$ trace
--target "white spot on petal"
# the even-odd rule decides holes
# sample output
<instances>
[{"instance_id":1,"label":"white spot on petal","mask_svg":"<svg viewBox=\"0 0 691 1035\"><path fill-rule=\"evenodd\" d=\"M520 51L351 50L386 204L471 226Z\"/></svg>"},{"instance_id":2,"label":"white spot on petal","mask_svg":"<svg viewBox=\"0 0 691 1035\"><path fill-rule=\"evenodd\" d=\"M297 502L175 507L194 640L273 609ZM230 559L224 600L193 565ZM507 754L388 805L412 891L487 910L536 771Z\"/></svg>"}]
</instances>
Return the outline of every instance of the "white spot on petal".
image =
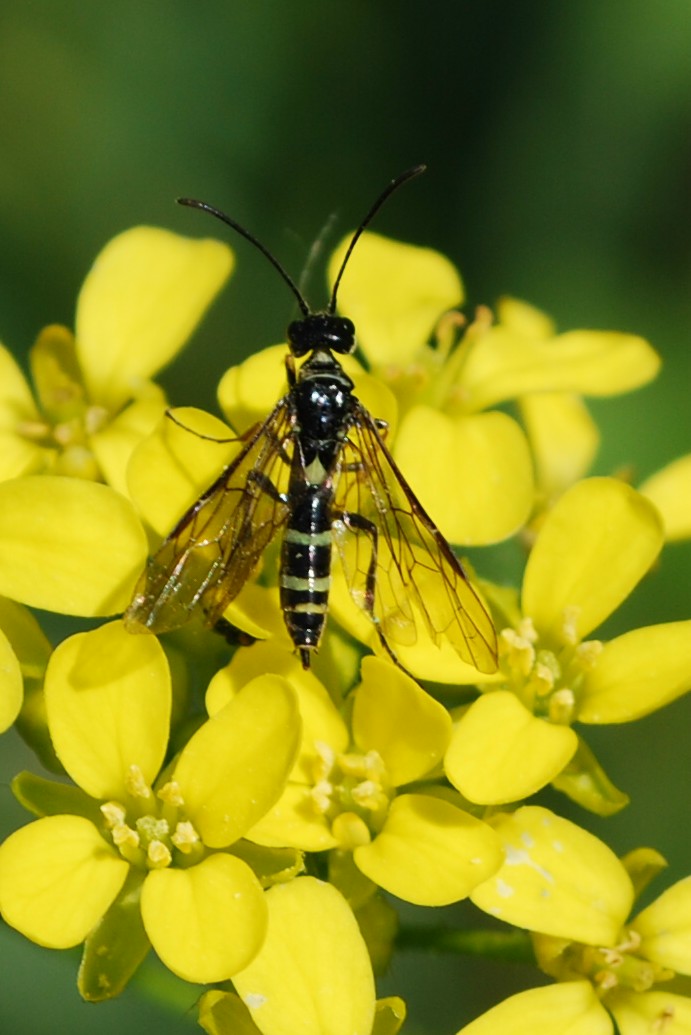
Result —
<instances>
[{"instance_id":1,"label":"white spot on petal","mask_svg":"<svg viewBox=\"0 0 691 1035\"><path fill-rule=\"evenodd\" d=\"M496 889L499 896L503 898L510 898L515 893L514 888L501 879L497 879L496 884Z\"/></svg>"},{"instance_id":2,"label":"white spot on petal","mask_svg":"<svg viewBox=\"0 0 691 1035\"><path fill-rule=\"evenodd\" d=\"M267 997L259 993L249 993L244 998L245 1005L251 1010L261 1008L267 1001Z\"/></svg>"}]
</instances>

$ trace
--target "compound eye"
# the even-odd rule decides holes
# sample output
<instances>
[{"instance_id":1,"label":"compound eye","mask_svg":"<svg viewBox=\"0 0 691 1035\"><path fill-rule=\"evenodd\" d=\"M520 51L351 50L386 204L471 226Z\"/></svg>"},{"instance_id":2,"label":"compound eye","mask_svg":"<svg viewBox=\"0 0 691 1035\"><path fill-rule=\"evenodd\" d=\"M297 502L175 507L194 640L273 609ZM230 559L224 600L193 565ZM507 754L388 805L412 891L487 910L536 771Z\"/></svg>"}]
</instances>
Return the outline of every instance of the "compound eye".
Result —
<instances>
[{"instance_id":1,"label":"compound eye","mask_svg":"<svg viewBox=\"0 0 691 1035\"><path fill-rule=\"evenodd\" d=\"M332 332L330 346L334 351L346 354L355 350L355 327L352 321L345 317L333 318Z\"/></svg>"},{"instance_id":2,"label":"compound eye","mask_svg":"<svg viewBox=\"0 0 691 1035\"><path fill-rule=\"evenodd\" d=\"M311 341L312 337L311 330L306 320L295 320L290 323L287 330L287 335L288 341L292 354L296 357L302 357L313 348Z\"/></svg>"}]
</instances>

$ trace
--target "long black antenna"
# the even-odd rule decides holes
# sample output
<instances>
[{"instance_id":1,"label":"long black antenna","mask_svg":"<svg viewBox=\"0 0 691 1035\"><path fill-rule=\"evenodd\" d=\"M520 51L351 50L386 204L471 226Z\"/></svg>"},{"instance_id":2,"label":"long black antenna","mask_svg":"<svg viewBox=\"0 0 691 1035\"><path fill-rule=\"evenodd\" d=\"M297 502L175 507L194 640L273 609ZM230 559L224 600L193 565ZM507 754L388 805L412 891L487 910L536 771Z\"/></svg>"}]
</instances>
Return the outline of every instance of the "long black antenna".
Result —
<instances>
[{"instance_id":1,"label":"long black antenna","mask_svg":"<svg viewBox=\"0 0 691 1035\"><path fill-rule=\"evenodd\" d=\"M338 289L347 263L360 236L392 193L405 183L426 171L427 166L423 163L405 171L391 181L372 206L353 235L336 278L327 311L330 315L335 312Z\"/></svg>"},{"instance_id":2,"label":"long black antenna","mask_svg":"<svg viewBox=\"0 0 691 1035\"><path fill-rule=\"evenodd\" d=\"M183 206L200 209L212 215L237 232L252 244L269 260L293 293L304 317L309 317L311 311L298 286L274 255L252 234L227 214L206 202L189 198L178 198L177 203ZM327 311L331 315L335 312L338 288L346 266L359 237L391 194L403 184L426 171L426 165L420 164L404 172L390 182L374 203L353 235L335 281Z\"/></svg>"},{"instance_id":3,"label":"long black antenna","mask_svg":"<svg viewBox=\"0 0 691 1035\"><path fill-rule=\"evenodd\" d=\"M304 317L310 316L310 309L295 282L276 258L262 243L241 225L226 214L208 203L189 198L178 198L177 203L188 207L200 209L209 213L236 231L261 251L279 273L291 290Z\"/></svg>"}]
</instances>

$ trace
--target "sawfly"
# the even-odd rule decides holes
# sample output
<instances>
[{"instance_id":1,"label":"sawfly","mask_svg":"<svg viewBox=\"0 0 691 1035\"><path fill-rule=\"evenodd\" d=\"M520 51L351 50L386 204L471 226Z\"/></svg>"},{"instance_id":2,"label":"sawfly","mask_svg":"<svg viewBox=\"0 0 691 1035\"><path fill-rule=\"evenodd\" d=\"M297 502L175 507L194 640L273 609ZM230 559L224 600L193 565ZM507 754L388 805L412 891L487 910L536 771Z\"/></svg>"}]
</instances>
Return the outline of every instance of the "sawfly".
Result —
<instances>
[{"instance_id":1,"label":"sawfly","mask_svg":"<svg viewBox=\"0 0 691 1035\"><path fill-rule=\"evenodd\" d=\"M281 536L279 580L280 602L288 632L306 670L320 643L328 615L333 548L339 553L350 594L374 624L380 643L395 661L395 647L417 642L416 623L422 622L435 644L447 639L463 660L485 674L496 670L496 636L493 623L452 549L424 509L397 466L385 442L386 423L373 418L354 393L354 384L337 358L357 349L353 321L336 313L338 287L358 239L387 198L402 184L425 171L418 165L392 180L372 206L350 241L325 311L312 312L295 282L266 247L225 213L202 201L184 198L178 203L210 213L247 239L272 263L294 295L302 315L288 325L287 391L264 420L243 436L240 452L185 514L148 563L124 618L129 630L162 633L178 627L199 611L210 626L222 625L224 612L256 569L266 547Z\"/></svg>"}]
</instances>

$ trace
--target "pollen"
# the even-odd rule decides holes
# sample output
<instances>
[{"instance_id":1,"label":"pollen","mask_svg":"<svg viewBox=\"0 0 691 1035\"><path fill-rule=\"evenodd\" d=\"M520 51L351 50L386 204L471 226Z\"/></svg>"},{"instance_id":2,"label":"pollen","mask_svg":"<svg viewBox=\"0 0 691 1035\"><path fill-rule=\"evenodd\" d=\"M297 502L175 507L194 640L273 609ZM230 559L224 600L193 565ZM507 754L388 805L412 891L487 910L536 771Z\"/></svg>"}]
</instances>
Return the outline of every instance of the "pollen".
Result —
<instances>
[{"instance_id":1,"label":"pollen","mask_svg":"<svg viewBox=\"0 0 691 1035\"><path fill-rule=\"evenodd\" d=\"M328 780L322 780L313 786L310 792L310 797L318 812L322 814L327 812L332 803L333 786Z\"/></svg>"},{"instance_id":2,"label":"pollen","mask_svg":"<svg viewBox=\"0 0 691 1035\"><path fill-rule=\"evenodd\" d=\"M140 844L140 837L136 830L125 823L117 823L112 829L112 835L113 843L119 848L138 848Z\"/></svg>"},{"instance_id":3,"label":"pollen","mask_svg":"<svg viewBox=\"0 0 691 1035\"><path fill-rule=\"evenodd\" d=\"M166 868L170 863L172 858L170 850L163 842L156 840L152 840L149 844L147 852L147 858L150 865L154 868Z\"/></svg>"},{"instance_id":4,"label":"pollen","mask_svg":"<svg viewBox=\"0 0 691 1035\"><path fill-rule=\"evenodd\" d=\"M153 796L151 789L147 783L139 766L132 764L129 768L126 780L126 788L128 792L132 797L144 799L148 799Z\"/></svg>"},{"instance_id":5,"label":"pollen","mask_svg":"<svg viewBox=\"0 0 691 1035\"><path fill-rule=\"evenodd\" d=\"M100 806L100 810L103 815L108 828L112 829L119 825L123 824L126 818L126 809L117 802L111 801L105 803Z\"/></svg>"},{"instance_id":6,"label":"pollen","mask_svg":"<svg viewBox=\"0 0 691 1035\"><path fill-rule=\"evenodd\" d=\"M500 632L499 641L501 655L509 674L514 677L521 677L526 678L531 672L535 662L535 649L530 639L511 628L505 628Z\"/></svg>"},{"instance_id":7,"label":"pollen","mask_svg":"<svg viewBox=\"0 0 691 1035\"><path fill-rule=\"evenodd\" d=\"M184 799L177 781L173 780L163 785L157 793L158 798L166 804L178 808L184 806Z\"/></svg>"},{"instance_id":8,"label":"pollen","mask_svg":"<svg viewBox=\"0 0 691 1035\"><path fill-rule=\"evenodd\" d=\"M555 724L567 725L571 723L575 716L575 696L571 688L563 687L550 696L548 719Z\"/></svg>"},{"instance_id":9,"label":"pollen","mask_svg":"<svg viewBox=\"0 0 691 1035\"><path fill-rule=\"evenodd\" d=\"M354 803L360 807L369 811L374 812L387 807L388 803L388 797L382 789L378 782L371 780L366 780L361 782L352 788L351 795Z\"/></svg>"},{"instance_id":10,"label":"pollen","mask_svg":"<svg viewBox=\"0 0 691 1035\"><path fill-rule=\"evenodd\" d=\"M201 838L191 822L187 821L183 821L178 823L174 832L171 836L171 840L175 847L184 854L188 854L193 851L194 846L200 843Z\"/></svg>"}]
</instances>

